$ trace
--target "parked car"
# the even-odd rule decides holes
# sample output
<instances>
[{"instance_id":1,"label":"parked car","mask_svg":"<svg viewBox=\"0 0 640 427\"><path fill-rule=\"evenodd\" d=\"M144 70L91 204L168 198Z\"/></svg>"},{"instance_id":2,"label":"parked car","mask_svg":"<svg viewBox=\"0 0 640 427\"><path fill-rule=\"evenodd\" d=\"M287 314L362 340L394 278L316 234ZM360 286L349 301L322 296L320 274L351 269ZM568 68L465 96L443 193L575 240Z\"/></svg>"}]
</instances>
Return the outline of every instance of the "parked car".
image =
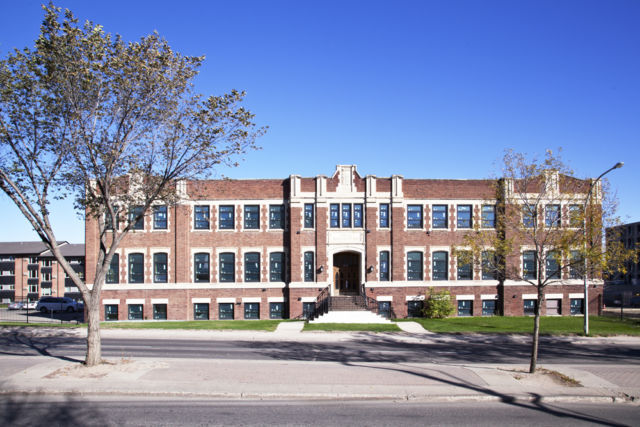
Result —
<instances>
[{"instance_id":1,"label":"parked car","mask_svg":"<svg viewBox=\"0 0 640 427\"><path fill-rule=\"evenodd\" d=\"M640 307L640 294L636 294L631 298L630 303L631 307L636 308Z\"/></svg>"},{"instance_id":2,"label":"parked car","mask_svg":"<svg viewBox=\"0 0 640 427\"><path fill-rule=\"evenodd\" d=\"M73 299L66 297L42 297L35 308L37 310L43 313L61 311L73 312L77 311L77 303Z\"/></svg>"},{"instance_id":3,"label":"parked car","mask_svg":"<svg viewBox=\"0 0 640 427\"><path fill-rule=\"evenodd\" d=\"M25 302L24 301L24 306L21 308L31 310L35 310L38 302L39 301L33 300Z\"/></svg>"},{"instance_id":4,"label":"parked car","mask_svg":"<svg viewBox=\"0 0 640 427\"><path fill-rule=\"evenodd\" d=\"M25 308L25 303L22 301L16 301L9 303L8 308L10 310L17 310Z\"/></svg>"}]
</instances>

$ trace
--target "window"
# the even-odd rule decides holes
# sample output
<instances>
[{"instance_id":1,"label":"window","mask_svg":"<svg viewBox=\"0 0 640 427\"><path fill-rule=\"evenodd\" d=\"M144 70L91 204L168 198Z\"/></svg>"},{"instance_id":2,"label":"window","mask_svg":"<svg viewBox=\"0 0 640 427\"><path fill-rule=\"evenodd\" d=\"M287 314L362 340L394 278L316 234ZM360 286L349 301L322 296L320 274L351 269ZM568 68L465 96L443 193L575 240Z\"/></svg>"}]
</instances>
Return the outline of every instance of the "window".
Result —
<instances>
[{"instance_id":1,"label":"window","mask_svg":"<svg viewBox=\"0 0 640 427\"><path fill-rule=\"evenodd\" d=\"M52 260L50 259L46 259L42 260L42 267L52 267Z\"/></svg>"},{"instance_id":2,"label":"window","mask_svg":"<svg viewBox=\"0 0 640 427\"><path fill-rule=\"evenodd\" d=\"M41 295L43 296L48 295L52 295L51 291L53 290L51 288L47 288L43 287L42 290Z\"/></svg>"},{"instance_id":3,"label":"window","mask_svg":"<svg viewBox=\"0 0 640 427\"><path fill-rule=\"evenodd\" d=\"M388 301L378 301L378 315L379 315L387 319L391 317L391 309L390 302Z\"/></svg>"},{"instance_id":4,"label":"window","mask_svg":"<svg viewBox=\"0 0 640 427\"><path fill-rule=\"evenodd\" d=\"M29 264L38 264L38 260L37 257L29 257L28 265Z\"/></svg>"},{"instance_id":5,"label":"window","mask_svg":"<svg viewBox=\"0 0 640 427\"><path fill-rule=\"evenodd\" d=\"M560 279L561 275L560 274L560 268L558 260L560 255L558 251L549 251L546 256L545 265L546 278L551 279Z\"/></svg>"},{"instance_id":6,"label":"window","mask_svg":"<svg viewBox=\"0 0 640 427\"><path fill-rule=\"evenodd\" d=\"M473 301L471 300L458 300L458 306L457 315L460 317L467 316L471 316L472 314Z\"/></svg>"},{"instance_id":7,"label":"window","mask_svg":"<svg viewBox=\"0 0 640 427\"><path fill-rule=\"evenodd\" d=\"M570 253L570 257L571 259L569 269L569 279L582 279L583 277L582 273L584 269L584 264L583 257L581 252L573 249Z\"/></svg>"},{"instance_id":8,"label":"window","mask_svg":"<svg viewBox=\"0 0 640 427\"><path fill-rule=\"evenodd\" d=\"M482 280L497 280L497 262L496 255L494 251L483 251L481 255L482 259Z\"/></svg>"},{"instance_id":9,"label":"window","mask_svg":"<svg viewBox=\"0 0 640 427\"><path fill-rule=\"evenodd\" d=\"M128 220L130 224L133 223L132 230L144 230L144 215L143 217L144 212L142 206L133 206L129 211L129 216Z\"/></svg>"},{"instance_id":10,"label":"window","mask_svg":"<svg viewBox=\"0 0 640 427\"><path fill-rule=\"evenodd\" d=\"M153 257L153 261L154 265L153 269L154 273L154 283L167 283L168 279L167 268L168 257L166 253L155 253Z\"/></svg>"},{"instance_id":11,"label":"window","mask_svg":"<svg viewBox=\"0 0 640 427\"><path fill-rule=\"evenodd\" d=\"M257 205L245 205L244 208L244 229L259 229L259 225L260 207Z\"/></svg>"},{"instance_id":12,"label":"window","mask_svg":"<svg viewBox=\"0 0 640 427\"><path fill-rule=\"evenodd\" d=\"M303 318L307 319L311 317L314 313L315 309L315 303L313 302L304 302L302 303L303 307L303 312L302 314Z\"/></svg>"},{"instance_id":13,"label":"window","mask_svg":"<svg viewBox=\"0 0 640 427\"><path fill-rule=\"evenodd\" d=\"M523 301L523 307L524 315L535 315L535 312L537 304L537 300L533 299L526 299L524 300Z\"/></svg>"},{"instance_id":14,"label":"window","mask_svg":"<svg viewBox=\"0 0 640 427\"><path fill-rule=\"evenodd\" d=\"M167 206L162 205L160 206L154 206L153 211L153 229L167 229Z\"/></svg>"},{"instance_id":15,"label":"window","mask_svg":"<svg viewBox=\"0 0 640 427\"><path fill-rule=\"evenodd\" d=\"M34 269L30 269L29 271L28 269L28 278L33 279L37 279L38 277L38 270Z\"/></svg>"},{"instance_id":16,"label":"window","mask_svg":"<svg viewBox=\"0 0 640 427\"><path fill-rule=\"evenodd\" d=\"M209 206L195 206L194 211L194 229L204 229L208 230L210 228L209 223Z\"/></svg>"},{"instance_id":17,"label":"window","mask_svg":"<svg viewBox=\"0 0 640 427\"><path fill-rule=\"evenodd\" d=\"M285 229L285 210L284 205L270 205L269 210L269 229Z\"/></svg>"},{"instance_id":18,"label":"window","mask_svg":"<svg viewBox=\"0 0 640 427\"><path fill-rule=\"evenodd\" d=\"M209 303L194 303L194 320L208 320L209 318Z\"/></svg>"},{"instance_id":19,"label":"window","mask_svg":"<svg viewBox=\"0 0 640 427\"><path fill-rule=\"evenodd\" d=\"M219 229L223 230L226 229L232 230L235 229L234 214L234 206L230 205L221 205L219 208Z\"/></svg>"},{"instance_id":20,"label":"window","mask_svg":"<svg viewBox=\"0 0 640 427\"><path fill-rule=\"evenodd\" d=\"M309 251L304 253L304 282L311 282L315 281L315 273L314 252Z\"/></svg>"},{"instance_id":21,"label":"window","mask_svg":"<svg viewBox=\"0 0 640 427\"><path fill-rule=\"evenodd\" d=\"M235 282L235 253L219 253L219 282Z\"/></svg>"},{"instance_id":22,"label":"window","mask_svg":"<svg viewBox=\"0 0 640 427\"><path fill-rule=\"evenodd\" d=\"M315 223L314 216L314 204L310 203L306 203L304 206L304 228L313 228Z\"/></svg>"},{"instance_id":23,"label":"window","mask_svg":"<svg viewBox=\"0 0 640 427\"><path fill-rule=\"evenodd\" d=\"M105 321L117 321L118 319L118 305L105 305Z\"/></svg>"},{"instance_id":24,"label":"window","mask_svg":"<svg viewBox=\"0 0 640 427\"><path fill-rule=\"evenodd\" d=\"M333 228L339 228L340 224L340 220L339 218L340 214L339 210L341 205L337 204L331 204L330 207L330 227Z\"/></svg>"},{"instance_id":25,"label":"window","mask_svg":"<svg viewBox=\"0 0 640 427\"><path fill-rule=\"evenodd\" d=\"M275 252L270 254L270 282L284 282L285 280L284 256L284 252Z\"/></svg>"},{"instance_id":26,"label":"window","mask_svg":"<svg viewBox=\"0 0 640 427\"><path fill-rule=\"evenodd\" d=\"M389 281L389 251L381 251L379 255L379 266L380 276L379 280L382 281Z\"/></svg>"},{"instance_id":27,"label":"window","mask_svg":"<svg viewBox=\"0 0 640 427\"><path fill-rule=\"evenodd\" d=\"M448 280L448 252L439 251L432 254L432 280Z\"/></svg>"},{"instance_id":28,"label":"window","mask_svg":"<svg viewBox=\"0 0 640 427\"><path fill-rule=\"evenodd\" d=\"M128 320L143 320L143 305L141 304L129 304L128 307Z\"/></svg>"},{"instance_id":29,"label":"window","mask_svg":"<svg viewBox=\"0 0 640 427\"><path fill-rule=\"evenodd\" d=\"M50 273L42 273L42 281L51 281L52 279L52 274Z\"/></svg>"},{"instance_id":30,"label":"window","mask_svg":"<svg viewBox=\"0 0 640 427\"><path fill-rule=\"evenodd\" d=\"M284 317L284 303L282 302L271 302L270 304L269 302L270 314L270 319L283 319Z\"/></svg>"},{"instance_id":31,"label":"window","mask_svg":"<svg viewBox=\"0 0 640 427\"><path fill-rule=\"evenodd\" d=\"M523 226L526 228L534 228L536 225L536 206L528 204L523 207Z\"/></svg>"},{"instance_id":32,"label":"window","mask_svg":"<svg viewBox=\"0 0 640 427\"><path fill-rule=\"evenodd\" d=\"M423 214L421 205L407 205L407 228L414 229L421 229L423 226Z\"/></svg>"},{"instance_id":33,"label":"window","mask_svg":"<svg viewBox=\"0 0 640 427\"><path fill-rule=\"evenodd\" d=\"M379 205L379 227L382 228L389 228L389 204L385 203Z\"/></svg>"},{"instance_id":34,"label":"window","mask_svg":"<svg viewBox=\"0 0 640 427\"><path fill-rule=\"evenodd\" d=\"M153 319L156 320L166 320L167 318L167 304L153 304Z\"/></svg>"},{"instance_id":35,"label":"window","mask_svg":"<svg viewBox=\"0 0 640 427\"><path fill-rule=\"evenodd\" d=\"M119 283L119 256L116 252L112 257L109 268L106 274L105 283L112 284Z\"/></svg>"},{"instance_id":36,"label":"window","mask_svg":"<svg viewBox=\"0 0 640 427\"><path fill-rule=\"evenodd\" d=\"M472 228L472 205L457 205L457 228Z\"/></svg>"},{"instance_id":37,"label":"window","mask_svg":"<svg viewBox=\"0 0 640 427\"><path fill-rule=\"evenodd\" d=\"M248 252L250 253L245 253L244 258L245 278L245 282L260 282L260 254L257 252Z\"/></svg>"},{"instance_id":38,"label":"window","mask_svg":"<svg viewBox=\"0 0 640 427\"><path fill-rule=\"evenodd\" d=\"M342 219L341 226L344 228L351 228L351 204L349 203L346 203L342 204Z\"/></svg>"},{"instance_id":39,"label":"window","mask_svg":"<svg viewBox=\"0 0 640 427\"><path fill-rule=\"evenodd\" d=\"M144 283L144 259L143 254L139 253L134 253L128 255L129 269L129 283Z\"/></svg>"},{"instance_id":40,"label":"window","mask_svg":"<svg viewBox=\"0 0 640 427\"><path fill-rule=\"evenodd\" d=\"M362 228L363 226L363 204L354 204L354 227L357 228Z\"/></svg>"},{"instance_id":41,"label":"window","mask_svg":"<svg viewBox=\"0 0 640 427\"><path fill-rule=\"evenodd\" d=\"M244 306L244 319L250 320L259 319L260 317L260 304L258 303L245 303Z\"/></svg>"},{"instance_id":42,"label":"window","mask_svg":"<svg viewBox=\"0 0 640 427\"><path fill-rule=\"evenodd\" d=\"M483 300L482 303L482 316L492 316L496 314L496 300Z\"/></svg>"},{"instance_id":43,"label":"window","mask_svg":"<svg viewBox=\"0 0 640 427\"><path fill-rule=\"evenodd\" d=\"M537 279L537 264L536 255L535 251L525 251L523 254L523 277L526 279Z\"/></svg>"},{"instance_id":44,"label":"window","mask_svg":"<svg viewBox=\"0 0 640 427\"><path fill-rule=\"evenodd\" d=\"M407 302L408 310L408 317L422 317L423 303L423 301L419 300L415 301L409 301Z\"/></svg>"},{"instance_id":45,"label":"window","mask_svg":"<svg viewBox=\"0 0 640 427\"><path fill-rule=\"evenodd\" d=\"M210 282L209 270L209 253L195 253L194 256L194 282Z\"/></svg>"},{"instance_id":46,"label":"window","mask_svg":"<svg viewBox=\"0 0 640 427\"><path fill-rule=\"evenodd\" d=\"M582 298L573 298L571 299L570 300L570 313L571 315L575 315L584 314L583 305L584 299Z\"/></svg>"},{"instance_id":47,"label":"window","mask_svg":"<svg viewBox=\"0 0 640 427\"><path fill-rule=\"evenodd\" d=\"M457 280L472 280L472 256L471 252L465 251L459 254L457 258Z\"/></svg>"},{"instance_id":48,"label":"window","mask_svg":"<svg viewBox=\"0 0 640 427\"><path fill-rule=\"evenodd\" d=\"M234 304L232 303L219 303L219 319L222 320L233 320L234 318Z\"/></svg>"},{"instance_id":49,"label":"window","mask_svg":"<svg viewBox=\"0 0 640 427\"><path fill-rule=\"evenodd\" d=\"M545 211L545 225L548 227L560 227L561 223L560 205L553 204L555 205L547 205Z\"/></svg>"},{"instance_id":50,"label":"window","mask_svg":"<svg viewBox=\"0 0 640 427\"><path fill-rule=\"evenodd\" d=\"M483 205L481 214L482 216L482 228L495 228L496 224L496 210L495 205Z\"/></svg>"},{"instance_id":51,"label":"window","mask_svg":"<svg viewBox=\"0 0 640 427\"><path fill-rule=\"evenodd\" d=\"M445 229L448 228L447 205L433 205L432 210L432 220L433 228Z\"/></svg>"},{"instance_id":52,"label":"window","mask_svg":"<svg viewBox=\"0 0 640 427\"><path fill-rule=\"evenodd\" d=\"M579 205L574 204L569 206L569 226L573 228L579 228L583 226L583 207Z\"/></svg>"},{"instance_id":53,"label":"window","mask_svg":"<svg viewBox=\"0 0 640 427\"><path fill-rule=\"evenodd\" d=\"M28 285L29 293L38 293L38 285L37 283L33 283Z\"/></svg>"},{"instance_id":54,"label":"window","mask_svg":"<svg viewBox=\"0 0 640 427\"><path fill-rule=\"evenodd\" d=\"M408 252L407 257L407 280L423 280L422 263L422 252Z\"/></svg>"},{"instance_id":55,"label":"window","mask_svg":"<svg viewBox=\"0 0 640 427\"><path fill-rule=\"evenodd\" d=\"M109 212L107 210L105 213L105 230L113 230L114 228L114 222ZM116 219L115 224L116 228L118 228L118 206L114 207L113 208Z\"/></svg>"}]
</instances>

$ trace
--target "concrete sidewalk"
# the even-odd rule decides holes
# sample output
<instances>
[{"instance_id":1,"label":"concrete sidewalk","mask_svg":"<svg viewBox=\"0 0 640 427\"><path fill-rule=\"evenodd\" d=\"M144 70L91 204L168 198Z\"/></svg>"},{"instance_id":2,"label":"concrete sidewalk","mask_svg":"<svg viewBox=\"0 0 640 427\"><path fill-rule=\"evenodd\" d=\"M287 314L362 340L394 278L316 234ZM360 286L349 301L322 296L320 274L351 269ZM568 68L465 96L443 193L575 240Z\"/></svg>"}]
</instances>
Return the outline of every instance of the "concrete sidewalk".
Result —
<instances>
[{"instance_id":1,"label":"concrete sidewalk","mask_svg":"<svg viewBox=\"0 0 640 427\"><path fill-rule=\"evenodd\" d=\"M441 401L464 400L494 400L505 401L522 400L618 402L640 403L640 368L636 365L572 365L556 364L539 366L554 373L542 371L532 376L526 373L528 366L523 364L501 365L461 363L326 362L295 360L157 359L152 358L112 359L97 367L88 368L76 363L45 356L3 356L0 360L0 392L4 394L27 393L136 395L172 397L279 399L380 399ZM452 345L463 344L466 336L430 334L419 330L394 334L301 332L302 322L283 322L276 332L242 331L102 329L102 337L185 339L298 342L302 345L315 342L337 342L349 340L375 340L381 338L422 343L450 341ZM576 337L557 337L575 342L640 343L637 337L592 338ZM84 336L86 330L23 329L20 333ZM555 373L559 373L578 382L574 385ZM1 333L11 332L6 327Z\"/></svg>"}]
</instances>

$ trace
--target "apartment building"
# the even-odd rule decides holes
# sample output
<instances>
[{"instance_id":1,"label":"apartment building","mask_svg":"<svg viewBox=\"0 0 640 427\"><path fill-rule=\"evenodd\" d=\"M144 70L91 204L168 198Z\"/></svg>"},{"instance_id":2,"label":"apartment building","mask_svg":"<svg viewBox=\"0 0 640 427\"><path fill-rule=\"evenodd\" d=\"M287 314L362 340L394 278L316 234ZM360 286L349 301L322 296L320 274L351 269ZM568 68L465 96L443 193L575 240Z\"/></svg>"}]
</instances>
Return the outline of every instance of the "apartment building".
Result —
<instances>
[{"instance_id":1,"label":"apartment building","mask_svg":"<svg viewBox=\"0 0 640 427\"><path fill-rule=\"evenodd\" d=\"M0 301L7 302L18 300L37 300L42 296L67 296L77 300L81 299L80 293L50 252L41 241L35 242L0 242ZM73 269L80 274L84 276L84 263L85 249L83 244L70 244L64 241L59 243L61 252L70 263Z\"/></svg>"},{"instance_id":2,"label":"apartment building","mask_svg":"<svg viewBox=\"0 0 640 427\"><path fill-rule=\"evenodd\" d=\"M531 315L536 299L536 288L523 282L502 281L471 265L458 265L451 246L461 244L464 234L472 231L475 224L490 230L496 227L496 180L405 179L399 175L382 178L371 175L361 176L354 165L339 165L331 176L301 177L295 174L283 179L191 181L178 183L182 201L176 206L155 206L123 241L114 257L102 293L103 315L106 320L146 319L242 319L303 318L327 297L360 296L380 313L394 317L418 317L428 288L450 290L458 316L507 315ZM582 281L563 270L562 281L547 287L547 304L541 308L543 314L581 314L584 301ZM99 244L97 221L87 216L86 229L86 265L95 265ZM594 282L589 301L591 313L597 312L601 301L602 283ZM508 259L524 269L529 261L524 252ZM92 283L94 273L89 269L86 282ZM124 227L123 221L116 221L115 227Z\"/></svg>"}]
</instances>

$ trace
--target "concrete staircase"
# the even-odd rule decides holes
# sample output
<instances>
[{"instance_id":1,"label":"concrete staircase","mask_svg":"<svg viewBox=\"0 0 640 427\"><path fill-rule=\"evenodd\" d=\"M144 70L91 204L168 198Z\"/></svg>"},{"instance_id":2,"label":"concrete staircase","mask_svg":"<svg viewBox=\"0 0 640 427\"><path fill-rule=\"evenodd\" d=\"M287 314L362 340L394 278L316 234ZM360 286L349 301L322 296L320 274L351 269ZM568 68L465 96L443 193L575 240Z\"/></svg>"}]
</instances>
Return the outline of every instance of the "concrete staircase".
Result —
<instances>
[{"instance_id":1,"label":"concrete staircase","mask_svg":"<svg viewBox=\"0 0 640 427\"><path fill-rule=\"evenodd\" d=\"M329 306L329 311L310 321L310 323L384 323L388 324L393 323L388 319L368 310L366 306L364 297L358 296L338 296L336 297L330 297Z\"/></svg>"}]
</instances>

